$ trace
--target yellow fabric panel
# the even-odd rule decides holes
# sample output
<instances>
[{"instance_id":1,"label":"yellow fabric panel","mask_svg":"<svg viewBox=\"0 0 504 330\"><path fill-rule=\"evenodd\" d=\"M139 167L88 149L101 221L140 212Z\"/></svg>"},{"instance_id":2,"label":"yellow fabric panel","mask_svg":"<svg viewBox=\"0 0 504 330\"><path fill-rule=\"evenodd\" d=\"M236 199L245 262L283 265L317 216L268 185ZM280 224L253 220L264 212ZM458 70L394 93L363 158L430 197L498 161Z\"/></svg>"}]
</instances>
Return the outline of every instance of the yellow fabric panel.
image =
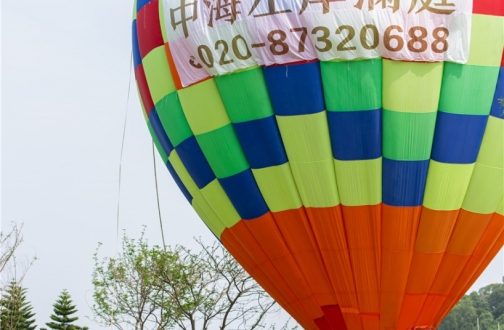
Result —
<instances>
[{"instance_id":1,"label":"yellow fabric panel","mask_svg":"<svg viewBox=\"0 0 504 330\"><path fill-rule=\"evenodd\" d=\"M491 116L489 116L485 132L480 150L478 156L477 162L491 167L504 168L504 120Z\"/></svg>"},{"instance_id":2,"label":"yellow fabric panel","mask_svg":"<svg viewBox=\"0 0 504 330\"><path fill-rule=\"evenodd\" d=\"M168 42L166 31L164 16L164 10L163 5L164 1L159 1L158 5L159 9L159 17L160 27L162 34L163 42L166 43Z\"/></svg>"},{"instance_id":3,"label":"yellow fabric panel","mask_svg":"<svg viewBox=\"0 0 504 330\"><path fill-rule=\"evenodd\" d=\"M349 206L376 205L382 201L382 158L369 160L347 161L334 160L338 190L342 205Z\"/></svg>"},{"instance_id":4,"label":"yellow fabric panel","mask_svg":"<svg viewBox=\"0 0 504 330\"><path fill-rule=\"evenodd\" d=\"M443 62L431 63L407 62L395 61L383 59L383 108L392 111L421 113L437 111L441 86L443 69Z\"/></svg>"},{"instance_id":5,"label":"yellow fabric panel","mask_svg":"<svg viewBox=\"0 0 504 330\"><path fill-rule=\"evenodd\" d=\"M291 167L300 196L304 206L309 207L330 207L338 205L340 202L336 184L336 180L333 162L333 159L318 162L298 163L290 163Z\"/></svg>"},{"instance_id":6,"label":"yellow fabric panel","mask_svg":"<svg viewBox=\"0 0 504 330\"><path fill-rule=\"evenodd\" d=\"M463 207L465 209L472 212L477 213L487 214L495 212L504 194L504 170L501 168L490 167L479 163L476 163L472 177L464 200Z\"/></svg>"},{"instance_id":7,"label":"yellow fabric panel","mask_svg":"<svg viewBox=\"0 0 504 330\"><path fill-rule=\"evenodd\" d=\"M236 224L241 218L234 207L220 184L217 179L215 179L201 190L201 193L211 207L224 224L225 226L229 228Z\"/></svg>"},{"instance_id":8,"label":"yellow fabric panel","mask_svg":"<svg viewBox=\"0 0 504 330\"><path fill-rule=\"evenodd\" d=\"M192 205L196 212L205 223L215 235L219 238L222 233L226 227L215 213L208 203L199 191L195 195L193 195Z\"/></svg>"},{"instance_id":9,"label":"yellow fabric panel","mask_svg":"<svg viewBox=\"0 0 504 330\"><path fill-rule=\"evenodd\" d=\"M503 197L500 202L496 210L496 214L497 213L504 216L504 197Z\"/></svg>"},{"instance_id":10,"label":"yellow fabric panel","mask_svg":"<svg viewBox=\"0 0 504 330\"><path fill-rule=\"evenodd\" d=\"M147 115L146 112L142 99L138 86L138 83L136 83L137 87L137 91L138 99L142 109L142 112L145 122L148 122L149 120Z\"/></svg>"},{"instance_id":11,"label":"yellow fabric panel","mask_svg":"<svg viewBox=\"0 0 504 330\"><path fill-rule=\"evenodd\" d=\"M459 209L462 205L473 170L475 164L454 164L442 163L430 160L429 168L423 204L426 207L433 210L444 210L446 211Z\"/></svg>"},{"instance_id":12,"label":"yellow fabric panel","mask_svg":"<svg viewBox=\"0 0 504 330\"><path fill-rule=\"evenodd\" d=\"M469 58L467 64L486 66L500 66L502 52L504 45L504 17L500 16L473 14L472 17L472 23ZM498 2L503 0L494 0Z\"/></svg>"},{"instance_id":13,"label":"yellow fabric panel","mask_svg":"<svg viewBox=\"0 0 504 330\"><path fill-rule=\"evenodd\" d=\"M332 154L329 131L326 112L324 111L318 113L306 115L286 116L276 116L277 121L288 158L290 162L311 162L332 159Z\"/></svg>"},{"instance_id":14,"label":"yellow fabric panel","mask_svg":"<svg viewBox=\"0 0 504 330\"><path fill-rule=\"evenodd\" d=\"M169 155L168 159L177 174L186 188L193 197L200 191L197 186L184 166L177 153L175 149Z\"/></svg>"},{"instance_id":15,"label":"yellow fabric panel","mask_svg":"<svg viewBox=\"0 0 504 330\"><path fill-rule=\"evenodd\" d=\"M150 93L154 104L157 104L163 97L176 90L176 89L166 55L166 51L164 45L162 45L150 51L142 60L143 65Z\"/></svg>"},{"instance_id":16,"label":"yellow fabric panel","mask_svg":"<svg viewBox=\"0 0 504 330\"><path fill-rule=\"evenodd\" d=\"M204 81L178 91L182 107L191 129L195 135L206 133L217 129L230 123L230 121L215 83L214 78Z\"/></svg>"},{"instance_id":17,"label":"yellow fabric panel","mask_svg":"<svg viewBox=\"0 0 504 330\"><path fill-rule=\"evenodd\" d=\"M271 211L276 212L292 209L296 209L302 206L302 203L294 181L290 166L287 162L286 164L258 169L251 169L262 195Z\"/></svg>"}]
</instances>

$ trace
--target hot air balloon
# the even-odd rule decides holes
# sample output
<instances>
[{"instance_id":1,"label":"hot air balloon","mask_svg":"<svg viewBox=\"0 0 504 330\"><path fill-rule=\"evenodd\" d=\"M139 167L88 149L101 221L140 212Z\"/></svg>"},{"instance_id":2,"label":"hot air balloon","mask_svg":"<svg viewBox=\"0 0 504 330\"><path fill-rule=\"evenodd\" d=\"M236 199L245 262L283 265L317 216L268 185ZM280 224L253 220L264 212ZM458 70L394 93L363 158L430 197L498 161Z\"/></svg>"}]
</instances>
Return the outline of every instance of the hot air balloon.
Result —
<instances>
[{"instance_id":1,"label":"hot air balloon","mask_svg":"<svg viewBox=\"0 0 504 330\"><path fill-rule=\"evenodd\" d=\"M254 278L305 329L392 330L435 329L504 245L504 2L494 0L136 0L132 25L134 70L143 112L157 150L184 196L211 231Z\"/></svg>"}]
</instances>

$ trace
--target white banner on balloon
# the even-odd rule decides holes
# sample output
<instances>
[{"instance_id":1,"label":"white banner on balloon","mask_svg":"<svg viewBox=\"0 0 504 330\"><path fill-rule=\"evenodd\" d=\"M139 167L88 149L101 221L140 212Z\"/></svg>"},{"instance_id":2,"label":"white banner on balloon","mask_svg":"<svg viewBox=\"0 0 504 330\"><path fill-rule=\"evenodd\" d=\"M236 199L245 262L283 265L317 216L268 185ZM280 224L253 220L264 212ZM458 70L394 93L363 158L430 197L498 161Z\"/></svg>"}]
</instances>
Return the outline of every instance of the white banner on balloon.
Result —
<instances>
[{"instance_id":1,"label":"white banner on balloon","mask_svg":"<svg viewBox=\"0 0 504 330\"><path fill-rule=\"evenodd\" d=\"M162 0L168 41L175 64L184 87L212 75L219 75L257 65L272 65L314 60L347 60L383 57L403 61L425 61L429 62L446 61L464 63L468 61L471 27L472 0Z\"/></svg>"}]
</instances>

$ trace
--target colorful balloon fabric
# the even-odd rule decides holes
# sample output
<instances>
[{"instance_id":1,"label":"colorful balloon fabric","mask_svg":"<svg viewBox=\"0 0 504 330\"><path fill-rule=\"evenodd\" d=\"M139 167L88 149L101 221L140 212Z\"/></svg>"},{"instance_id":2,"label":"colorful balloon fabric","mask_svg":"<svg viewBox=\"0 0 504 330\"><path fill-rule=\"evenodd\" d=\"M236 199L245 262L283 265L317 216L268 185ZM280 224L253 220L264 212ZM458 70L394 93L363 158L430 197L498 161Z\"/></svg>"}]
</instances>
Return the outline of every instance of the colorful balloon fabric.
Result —
<instances>
[{"instance_id":1,"label":"colorful balloon fabric","mask_svg":"<svg viewBox=\"0 0 504 330\"><path fill-rule=\"evenodd\" d=\"M497 0L168 0L136 0L132 28L135 75L144 115L155 145L177 185L203 221L241 265L305 329L391 330L435 329L449 311L467 291L504 244L504 1ZM455 13L455 7L465 3L467 12ZM426 18L416 20L414 15L423 11ZM353 18L342 26L345 17Z\"/></svg>"}]
</instances>

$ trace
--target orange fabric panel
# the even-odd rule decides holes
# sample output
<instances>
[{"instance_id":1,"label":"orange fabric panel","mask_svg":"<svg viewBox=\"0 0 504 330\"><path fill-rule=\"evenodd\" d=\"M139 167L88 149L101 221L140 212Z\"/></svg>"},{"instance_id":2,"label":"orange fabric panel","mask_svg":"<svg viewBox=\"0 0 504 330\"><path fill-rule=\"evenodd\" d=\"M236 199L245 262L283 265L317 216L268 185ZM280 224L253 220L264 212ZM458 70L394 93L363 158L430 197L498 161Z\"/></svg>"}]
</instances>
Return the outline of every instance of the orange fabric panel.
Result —
<instances>
[{"instance_id":1,"label":"orange fabric panel","mask_svg":"<svg viewBox=\"0 0 504 330\"><path fill-rule=\"evenodd\" d=\"M413 249L417 234L418 225L422 208L420 207L396 207L382 204L382 223L381 227L382 231L382 250L401 251L409 251Z\"/></svg>"},{"instance_id":2,"label":"orange fabric panel","mask_svg":"<svg viewBox=\"0 0 504 330\"><path fill-rule=\"evenodd\" d=\"M446 295L429 294L426 299L423 306L418 318L414 326L426 326L426 328L433 323L435 317L439 310L442 306L446 298Z\"/></svg>"},{"instance_id":3,"label":"orange fabric panel","mask_svg":"<svg viewBox=\"0 0 504 330\"><path fill-rule=\"evenodd\" d=\"M426 252L444 252L448 243L451 234L459 213L459 210L447 211L431 210L423 206L415 246L415 251Z\"/></svg>"},{"instance_id":4,"label":"orange fabric panel","mask_svg":"<svg viewBox=\"0 0 504 330\"><path fill-rule=\"evenodd\" d=\"M270 212L253 220L241 221L255 240L260 248L266 256L268 260L275 268L298 298L310 315L311 319L317 319L323 316L323 312L314 297L307 283L282 237Z\"/></svg>"},{"instance_id":5,"label":"orange fabric panel","mask_svg":"<svg viewBox=\"0 0 504 330\"><path fill-rule=\"evenodd\" d=\"M401 329L404 330L412 328L415 325L418 314L418 312L422 306L428 294L410 294L406 293L404 297L400 314L397 326L397 329Z\"/></svg>"},{"instance_id":6,"label":"orange fabric panel","mask_svg":"<svg viewBox=\"0 0 504 330\"><path fill-rule=\"evenodd\" d=\"M429 290L438 268L441 262L444 252L432 253L427 253L416 251L414 251L406 288L406 293L413 294L426 294Z\"/></svg>"},{"instance_id":7,"label":"orange fabric panel","mask_svg":"<svg viewBox=\"0 0 504 330\"><path fill-rule=\"evenodd\" d=\"M430 291L431 294L440 294L443 298L433 318L451 306L453 300L464 294L468 289L464 290L469 280L481 263L482 259L478 257L478 254L484 257L503 229L504 223L501 219L490 214L479 214L471 212L465 210L461 210L445 254L442 261ZM432 313L423 310L421 314Z\"/></svg>"},{"instance_id":8,"label":"orange fabric panel","mask_svg":"<svg viewBox=\"0 0 504 330\"><path fill-rule=\"evenodd\" d=\"M381 247L381 283L380 318L380 329L396 329L399 316L405 291L416 237L418 228L422 207L396 207L382 204Z\"/></svg>"},{"instance_id":9,"label":"orange fabric panel","mask_svg":"<svg viewBox=\"0 0 504 330\"><path fill-rule=\"evenodd\" d=\"M329 279L338 299L339 304L343 308L349 308L358 309L358 303L351 264L348 250L344 225L340 206L328 208L306 208L306 212L324 262Z\"/></svg>"},{"instance_id":10,"label":"orange fabric panel","mask_svg":"<svg viewBox=\"0 0 504 330\"><path fill-rule=\"evenodd\" d=\"M399 318L399 328L415 326L417 318L433 282L440 265L460 210L444 211L432 210L422 206L422 212L420 218L419 227L406 287L406 295Z\"/></svg>"},{"instance_id":11,"label":"orange fabric panel","mask_svg":"<svg viewBox=\"0 0 504 330\"><path fill-rule=\"evenodd\" d=\"M238 223L228 230L236 240L236 245L241 246L244 250L258 266L269 280L285 298L288 304L293 306L300 301L299 300L291 289L286 283L284 278L279 273L264 253L259 245L255 240L248 230L243 220L240 220ZM314 319L304 307L300 309L299 314L305 317L305 319L313 320Z\"/></svg>"},{"instance_id":12,"label":"orange fabric panel","mask_svg":"<svg viewBox=\"0 0 504 330\"><path fill-rule=\"evenodd\" d=\"M462 255L446 252L443 258L433 283L430 290L431 293L442 294L447 295L450 291L457 280L460 274L463 270L470 258L470 255Z\"/></svg>"},{"instance_id":13,"label":"orange fabric panel","mask_svg":"<svg viewBox=\"0 0 504 330\"><path fill-rule=\"evenodd\" d=\"M165 49L168 60L169 68L170 66L170 71L172 75L173 81L177 90L179 90L183 88L179 75L174 62L173 59L170 48L169 43L165 43Z\"/></svg>"},{"instance_id":14,"label":"orange fabric panel","mask_svg":"<svg viewBox=\"0 0 504 330\"><path fill-rule=\"evenodd\" d=\"M315 325L306 312L298 303L296 304L288 301L284 296L284 292L280 291L279 286L273 284L269 278L247 253L229 229L225 229L221 236L221 241L226 248L233 256L258 283L286 310L304 327L309 328L313 328Z\"/></svg>"},{"instance_id":15,"label":"orange fabric panel","mask_svg":"<svg viewBox=\"0 0 504 330\"><path fill-rule=\"evenodd\" d=\"M460 213L448 245L447 250L452 253L466 255L472 254L486 229L492 217L492 214L483 214L475 213L462 209Z\"/></svg>"},{"instance_id":16,"label":"orange fabric panel","mask_svg":"<svg viewBox=\"0 0 504 330\"><path fill-rule=\"evenodd\" d=\"M380 320L379 316L371 318L370 317L362 316L361 317L364 330L379 330L380 328Z\"/></svg>"},{"instance_id":17,"label":"orange fabric panel","mask_svg":"<svg viewBox=\"0 0 504 330\"><path fill-rule=\"evenodd\" d=\"M370 206L342 206L342 210L347 239L353 270L357 295L361 313L379 313L379 305L380 262L381 214L381 205L374 205Z\"/></svg>"},{"instance_id":18,"label":"orange fabric panel","mask_svg":"<svg viewBox=\"0 0 504 330\"><path fill-rule=\"evenodd\" d=\"M437 327L442 320L463 296L472 285L482 273L488 265L495 257L504 245L504 230L501 229L499 237L496 239L488 251L488 253L482 258L478 268L474 271L472 271L473 274L464 287L459 292L458 296L451 295L454 291L453 289L449 296L446 300L435 318L433 323ZM491 223L497 218L496 222L501 222L500 228L504 228L504 217L498 214L494 214ZM483 240L486 236L486 231L480 243L483 244L487 244L487 242Z\"/></svg>"},{"instance_id":19,"label":"orange fabric panel","mask_svg":"<svg viewBox=\"0 0 504 330\"><path fill-rule=\"evenodd\" d=\"M381 279L382 277L381 290L382 294L390 293L391 294L404 294L411 262L413 251L395 251L383 250L382 253Z\"/></svg>"},{"instance_id":20,"label":"orange fabric panel","mask_svg":"<svg viewBox=\"0 0 504 330\"><path fill-rule=\"evenodd\" d=\"M339 304L327 276L325 268L313 234L309 224L304 208L299 209L291 210L273 213L274 219L279 231L288 247L315 297L320 306L333 305Z\"/></svg>"},{"instance_id":21,"label":"orange fabric panel","mask_svg":"<svg viewBox=\"0 0 504 330\"><path fill-rule=\"evenodd\" d=\"M385 330L396 330L397 323L401 309L404 293L397 294L387 293L382 293L380 299L380 329Z\"/></svg>"}]
</instances>

